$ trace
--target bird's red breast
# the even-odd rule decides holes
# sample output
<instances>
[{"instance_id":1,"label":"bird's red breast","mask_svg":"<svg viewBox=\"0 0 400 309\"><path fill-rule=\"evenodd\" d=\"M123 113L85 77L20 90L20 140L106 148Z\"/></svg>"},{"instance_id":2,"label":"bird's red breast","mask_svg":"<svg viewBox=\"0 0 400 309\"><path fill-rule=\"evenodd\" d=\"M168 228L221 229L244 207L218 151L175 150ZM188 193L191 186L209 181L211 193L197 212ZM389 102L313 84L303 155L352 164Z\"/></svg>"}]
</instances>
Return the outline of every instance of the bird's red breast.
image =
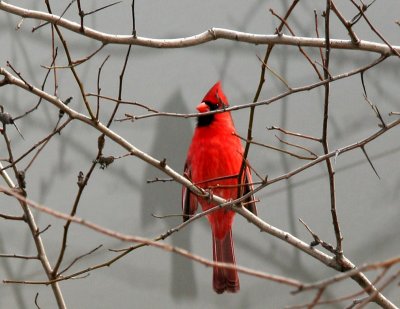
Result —
<instances>
[{"instance_id":1,"label":"bird's red breast","mask_svg":"<svg viewBox=\"0 0 400 309\"><path fill-rule=\"evenodd\" d=\"M210 192L227 200L234 200L238 198L241 191L245 194L253 189L250 170L247 164L239 183L239 176L243 160L243 148L239 139L235 134L235 129L230 112L225 110L229 105L226 97L222 90L220 82L217 82L209 91L197 107L198 112L205 115L199 115L196 128L188 152L184 175L198 186ZM231 230L235 212L224 207L207 215L212 231L214 261L235 264L235 260ZM218 293L223 293L224 291L235 292L239 291L239 281L236 269L225 269L214 267L213 284L214 290ZM185 221L195 213L199 202L204 211L216 206L216 204L206 199L198 198L185 187L183 187L182 207ZM247 206L252 212L256 214L255 204L250 196ZM239 191L240 183L244 185L244 189ZM213 114L206 114L211 111L219 111Z\"/></svg>"}]
</instances>

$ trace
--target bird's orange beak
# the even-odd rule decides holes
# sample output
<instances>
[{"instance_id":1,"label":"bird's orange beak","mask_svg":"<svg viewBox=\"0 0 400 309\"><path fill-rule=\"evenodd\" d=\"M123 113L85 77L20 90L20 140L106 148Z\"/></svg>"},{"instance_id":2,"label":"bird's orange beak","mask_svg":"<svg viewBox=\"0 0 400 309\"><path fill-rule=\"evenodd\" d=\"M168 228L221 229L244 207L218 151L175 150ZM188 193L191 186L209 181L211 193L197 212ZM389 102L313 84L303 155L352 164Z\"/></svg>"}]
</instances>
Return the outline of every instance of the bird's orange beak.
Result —
<instances>
[{"instance_id":1,"label":"bird's orange beak","mask_svg":"<svg viewBox=\"0 0 400 309\"><path fill-rule=\"evenodd\" d=\"M206 103L202 102L195 108L201 113L209 112L210 110L209 106Z\"/></svg>"}]
</instances>

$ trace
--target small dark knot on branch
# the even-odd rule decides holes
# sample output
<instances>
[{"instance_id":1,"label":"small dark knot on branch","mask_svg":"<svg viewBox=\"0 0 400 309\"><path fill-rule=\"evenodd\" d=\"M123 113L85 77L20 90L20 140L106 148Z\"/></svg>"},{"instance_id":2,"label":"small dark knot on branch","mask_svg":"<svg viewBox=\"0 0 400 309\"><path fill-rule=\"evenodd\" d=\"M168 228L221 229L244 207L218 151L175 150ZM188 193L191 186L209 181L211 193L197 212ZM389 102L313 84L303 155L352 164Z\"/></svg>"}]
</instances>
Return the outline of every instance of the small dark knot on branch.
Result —
<instances>
[{"instance_id":1,"label":"small dark knot on branch","mask_svg":"<svg viewBox=\"0 0 400 309\"><path fill-rule=\"evenodd\" d=\"M21 170L17 171L17 176L16 174L17 178L18 184L20 188L25 189L26 187L25 175L25 171Z\"/></svg>"},{"instance_id":2,"label":"small dark knot on branch","mask_svg":"<svg viewBox=\"0 0 400 309\"><path fill-rule=\"evenodd\" d=\"M315 240L311 242L310 245L312 247L318 246L320 243L319 241Z\"/></svg>"},{"instance_id":3,"label":"small dark knot on branch","mask_svg":"<svg viewBox=\"0 0 400 309\"><path fill-rule=\"evenodd\" d=\"M99 153L101 153L104 147L105 143L105 138L103 134L99 136L98 141L98 149Z\"/></svg>"},{"instance_id":4,"label":"small dark knot on branch","mask_svg":"<svg viewBox=\"0 0 400 309\"><path fill-rule=\"evenodd\" d=\"M212 28L207 31L210 33L214 40L218 39L217 38L215 31L213 28Z\"/></svg>"},{"instance_id":5,"label":"small dark knot on branch","mask_svg":"<svg viewBox=\"0 0 400 309\"><path fill-rule=\"evenodd\" d=\"M84 186L84 175L82 171L80 171L78 175L78 180L77 182L79 188L80 186L80 188Z\"/></svg>"},{"instance_id":6,"label":"small dark knot on branch","mask_svg":"<svg viewBox=\"0 0 400 309\"><path fill-rule=\"evenodd\" d=\"M61 101L66 105L67 105L72 101L73 97L72 96L66 99L67 100ZM60 109L59 114L59 119L60 119L64 116L65 112L65 111Z\"/></svg>"},{"instance_id":7,"label":"small dark knot on branch","mask_svg":"<svg viewBox=\"0 0 400 309\"><path fill-rule=\"evenodd\" d=\"M159 163L162 168L165 168L166 166L166 158L165 158L161 161L159 162L161 163Z\"/></svg>"},{"instance_id":8,"label":"small dark knot on branch","mask_svg":"<svg viewBox=\"0 0 400 309\"><path fill-rule=\"evenodd\" d=\"M24 138L22 134L18 128L15 122L13 117L9 113L5 112L4 113L4 108L1 104L0 107L0 121L3 125L4 129L7 124L13 124L16 129L22 138L23 140Z\"/></svg>"},{"instance_id":9,"label":"small dark knot on branch","mask_svg":"<svg viewBox=\"0 0 400 309\"><path fill-rule=\"evenodd\" d=\"M12 114L1 112L0 115L0 120L3 124L4 125L10 124L14 124L14 121L12 116L10 115Z\"/></svg>"},{"instance_id":10,"label":"small dark knot on branch","mask_svg":"<svg viewBox=\"0 0 400 309\"><path fill-rule=\"evenodd\" d=\"M115 158L113 156L109 156L105 157L104 156L100 156L96 161L96 163L100 164L100 169L104 169L108 167L109 165L113 163Z\"/></svg>"}]
</instances>

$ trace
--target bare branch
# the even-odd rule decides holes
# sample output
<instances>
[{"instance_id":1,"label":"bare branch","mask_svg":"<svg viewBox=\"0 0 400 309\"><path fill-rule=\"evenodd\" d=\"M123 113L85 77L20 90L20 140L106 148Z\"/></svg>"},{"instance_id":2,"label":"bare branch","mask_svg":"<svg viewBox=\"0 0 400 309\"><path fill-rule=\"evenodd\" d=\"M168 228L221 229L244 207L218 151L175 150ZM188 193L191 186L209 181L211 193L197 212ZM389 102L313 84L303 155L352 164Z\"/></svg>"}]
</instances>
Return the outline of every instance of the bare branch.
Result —
<instances>
[{"instance_id":1,"label":"bare branch","mask_svg":"<svg viewBox=\"0 0 400 309\"><path fill-rule=\"evenodd\" d=\"M23 203L25 203L31 207L54 217L79 224L104 235L124 241L137 243L151 246L170 252L178 254L193 260L201 264L208 266L216 266L229 269L235 268L239 272L286 285L296 287L300 287L302 283L296 280L276 275L272 275L259 271L240 266L236 266L232 264L226 263L214 262L197 255L192 254L186 250L172 246L166 243L156 241L142 237L123 234L100 226L88 221L75 216L71 216L40 205L34 202L29 200L15 192L4 187L0 186L0 190L14 196ZM3 280L3 283L40 284L50 284L62 280L62 278L58 278L50 281L29 281L7 280Z\"/></svg>"},{"instance_id":2,"label":"bare branch","mask_svg":"<svg viewBox=\"0 0 400 309\"><path fill-rule=\"evenodd\" d=\"M29 10L0 1L0 10L26 18L31 18L50 22L55 25L62 27L74 32L105 43L133 45L145 46L155 48L180 48L199 45L219 39L229 40L258 45L263 44L267 45L274 44L298 46L321 47L325 47L325 39L302 37L295 37L282 34L270 35L255 34L218 28L212 28L204 32L190 37L173 39L154 39L129 35L113 35L97 31L85 26L81 32L81 25L55 15L33 10ZM331 48L338 49L360 50L389 55L400 53L400 46L390 46L383 44L361 40L358 44L354 44L351 40L331 39L330 44Z\"/></svg>"}]
</instances>

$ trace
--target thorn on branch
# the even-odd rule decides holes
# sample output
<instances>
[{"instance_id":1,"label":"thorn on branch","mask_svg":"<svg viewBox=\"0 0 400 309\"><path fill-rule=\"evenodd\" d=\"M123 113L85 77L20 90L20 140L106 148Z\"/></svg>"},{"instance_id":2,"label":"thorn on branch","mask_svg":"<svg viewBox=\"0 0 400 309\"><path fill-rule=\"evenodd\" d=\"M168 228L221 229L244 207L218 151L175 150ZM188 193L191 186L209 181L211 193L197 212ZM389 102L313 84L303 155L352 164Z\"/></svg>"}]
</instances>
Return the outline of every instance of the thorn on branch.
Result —
<instances>
[{"instance_id":1,"label":"thorn on branch","mask_svg":"<svg viewBox=\"0 0 400 309\"><path fill-rule=\"evenodd\" d=\"M262 64L262 66L268 70L271 73L284 84L289 91L293 90L292 89L289 85L287 81L281 76L267 65L258 55L256 55L258 59Z\"/></svg>"},{"instance_id":2,"label":"thorn on branch","mask_svg":"<svg viewBox=\"0 0 400 309\"><path fill-rule=\"evenodd\" d=\"M282 143L289 146L303 150L307 152L312 156L306 159L312 160L317 158L318 156L318 155L314 153L314 152L307 148L303 146L302 146L292 143L285 141L277 136L276 134L275 137Z\"/></svg>"},{"instance_id":3,"label":"thorn on branch","mask_svg":"<svg viewBox=\"0 0 400 309\"><path fill-rule=\"evenodd\" d=\"M67 11L76 0L72 0L67 6L64 10L60 16L59 20L60 19L64 16ZM47 22L40 24L37 26L32 28L32 33L34 32L40 28L46 25L50 24L50 22Z\"/></svg>"},{"instance_id":4,"label":"thorn on branch","mask_svg":"<svg viewBox=\"0 0 400 309\"><path fill-rule=\"evenodd\" d=\"M337 149L335 152L334 161L335 166L336 164L337 159L341 152L340 153L340 149Z\"/></svg>"},{"instance_id":5,"label":"thorn on branch","mask_svg":"<svg viewBox=\"0 0 400 309\"><path fill-rule=\"evenodd\" d=\"M17 31L20 29L23 23L24 19L24 16L17 25L15 29Z\"/></svg>"},{"instance_id":6,"label":"thorn on branch","mask_svg":"<svg viewBox=\"0 0 400 309\"><path fill-rule=\"evenodd\" d=\"M87 13L86 13L82 11L83 17L96 13L102 10L110 7L121 3L123 1L118 1L113 3L112 3L99 8L94 10Z\"/></svg>"},{"instance_id":7,"label":"thorn on branch","mask_svg":"<svg viewBox=\"0 0 400 309\"><path fill-rule=\"evenodd\" d=\"M351 26L353 26L360 20L363 15L367 10L376 0L374 0L369 4L362 3L362 5L357 5L357 4L353 2L354 5L358 8L360 12L353 17L349 22Z\"/></svg>"},{"instance_id":8,"label":"thorn on branch","mask_svg":"<svg viewBox=\"0 0 400 309\"><path fill-rule=\"evenodd\" d=\"M363 70L360 74L362 84L364 93L364 96L367 97L367 95L364 79L364 72Z\"/></svg>"},{"instance_id":9,"label":"thorn on branch","mask_svg":"<svg viewBox=\"0 0 400 309\"><path fill-rule=\"evenodd\" d=\"M1 104L0 107L0 121L3 125L3 128L5 128L5 126L9 124L13 124L16 129L23 140L24 138L22 134L18 128L14 121L14 119L11 115L11 114L4 112L4 108Z\"/></svg>"},{"instance_id":10,"label":"thorn on branch","mask_svg":"<svg viewBox=\"0 0 400 309\"><path fill-rule=\"evenodd\" d=\"M37 292L35 296L34 302L37 309L41 309L39 305L38 306L38 302L39 292Z\"/></svg>"},{"instance_id":11,"label":"thorn on branch","mask_svg":"<svg viewBox=\"0 0 400 309\"><path fill-rule=\"evenodd\" d=\"M51 226L51 224L48 225L48 226L41 231L38 229L36 231L35 236L38 236L48 230Z\"/></svg>"},{"instance_id":12,"label":"thorn on branch","mask_svg":"<svg viewBox=\"0 0 400 309\"><path fill-rule=\"evenodd\" d=\"M300 137L306 139L312 140L314 141L321 142L321 140L322 139L311 136L299 133L289 131L279 127L273 126L272 126L265 128L268 130L277 130L287 135L291 135L296 137Z\"/></svg>"},{"instance_id":13,"label":"thorn on branch","mask_svg":"<svg viewBox=\"0 0 400 309\"><path fill-rule=\"evenodd\" d=\"M383 119L381 114L377 106L371 103L367 96L364 93L364 98L366 101L370 106L376 115L376 117L380 120L381 124L377 125L381 128L387 128L387 126Z\"/></svg>"},{"instance_id":14,"label":"thorn on branch","mask_svg":"<svg viewBox=\"0 0 400 309\"><path fill-rule=\"evenodd\" d=\"M29 91L32 91L33 90L33 86L28 83L22 76L20 72L16 71L16 70L11 64L8 60L6 63L7 67L11 68L11 69L25 84L29 89Z\"/></svg>"},{"instance_id":15,"label":"thorn on branch","mask_svg":"<svg viewBox=\"0 0 400 309\"><path fill-rule=\"evenodd\" d=\"M103 245L101 244L99 245L93 249L92 249L88 252L81 255L77 257L64 269L57 274L59 276L60 276L71 268L75 263L84 258L94 253L99 249L103 247ZM75 276L72 278L76 279L80 278L84 278L90 274L86 274L86 275L79 277L75 277Z\"/></svg>"},{"instance_id":16,"label":"thorn on branch","mask_svg":"<svg viewBox=\"0 0 400 309\"><path fill-rule=\"evenodd\" d=\"M379 179L381 179L378 173L377 172L377 171L372 163L372 162L369 157L365 149L365 146L361 146L361 148L369 163L374 172L378 178Z\"/></svg>"}]
</instances>

